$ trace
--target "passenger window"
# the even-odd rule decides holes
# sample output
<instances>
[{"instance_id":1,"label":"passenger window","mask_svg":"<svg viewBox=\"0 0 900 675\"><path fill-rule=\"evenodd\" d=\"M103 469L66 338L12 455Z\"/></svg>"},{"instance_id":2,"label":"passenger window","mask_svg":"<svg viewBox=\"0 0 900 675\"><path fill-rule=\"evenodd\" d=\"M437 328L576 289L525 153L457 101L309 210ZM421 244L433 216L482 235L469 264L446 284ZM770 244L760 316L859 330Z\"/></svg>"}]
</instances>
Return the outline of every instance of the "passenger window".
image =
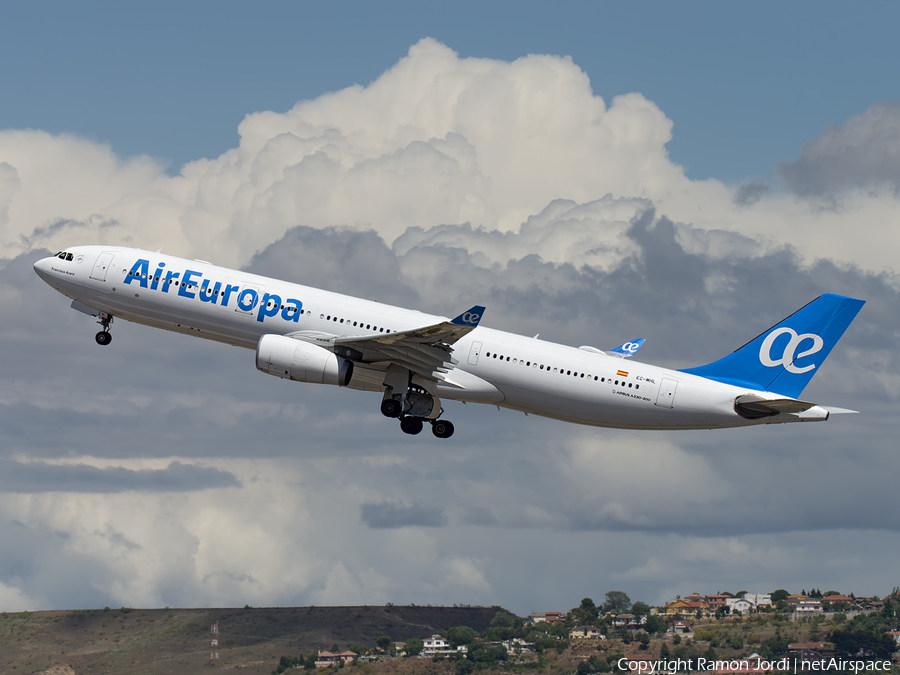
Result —
<instances>
[{"instance_id":1,"label":"passenger window","mask_svg":"<svg viewBox=\"0 0 900 675\"><path fill-rule=\"evenodd\" d=\"M605 377L604 377L600 379L601 382L605 382Z\"/></svg>"},{"instance_id":2,"label":"passenger window","mask_svg":"<svg viewBox=\"0 0 900 675\"><path fill-rule=\"evenodd\" d=\"M593 377L594 381L597 381L598 379L598 377L596 376Z\"/></svg>"},{"instance_id":3,"label":"passenger window","mask_svg":"<svg viewBox=\"0 0 900 675\"><path fill-rule=\"evenodd\" d=\"M639 385L635 385L635 389L639 389Z\"/></svg>"},{"instance_id":4,"label":"passenger window","mask_svg":"<svg viewBox=\"0 0 900 675\"><path fill-rule=\"evenodd\" d=\"M631 388L632 388L633 384L632 386L632 383L629 383L628 387Z\"/></svg>"}]
</instances>

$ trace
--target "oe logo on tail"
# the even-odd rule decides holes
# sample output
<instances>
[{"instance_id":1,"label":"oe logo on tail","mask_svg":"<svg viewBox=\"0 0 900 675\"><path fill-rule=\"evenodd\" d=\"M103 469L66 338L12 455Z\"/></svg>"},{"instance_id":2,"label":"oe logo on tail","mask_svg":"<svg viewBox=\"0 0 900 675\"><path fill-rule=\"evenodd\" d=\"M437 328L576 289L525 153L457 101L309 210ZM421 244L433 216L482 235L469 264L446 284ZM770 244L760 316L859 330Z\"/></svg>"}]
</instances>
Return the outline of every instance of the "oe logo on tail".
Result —
<instances>
[{"instance_id":1,"label":"oe logo on tail","mask_svg":"<svg viewBox=\"0 0 900 675\"><path fill-rule=\"evenodd\" d=\"M771 367L783 366L789 372L797 374L807 373L817 366L813 364L802 367L795 366L793 362L798 359L817 353L824 347L824 341L820 336L810 333L798 334L792 329L788 327L780 327L767 335L760 348L759 357L760 361L764 366ZM771 349L776 339L783 334L791 335L790 339L785 345L782 355L776 359L772 358ZM796 355L796 350L804 340L812 340L812 346Z\"/></svg>"}]
</instances>

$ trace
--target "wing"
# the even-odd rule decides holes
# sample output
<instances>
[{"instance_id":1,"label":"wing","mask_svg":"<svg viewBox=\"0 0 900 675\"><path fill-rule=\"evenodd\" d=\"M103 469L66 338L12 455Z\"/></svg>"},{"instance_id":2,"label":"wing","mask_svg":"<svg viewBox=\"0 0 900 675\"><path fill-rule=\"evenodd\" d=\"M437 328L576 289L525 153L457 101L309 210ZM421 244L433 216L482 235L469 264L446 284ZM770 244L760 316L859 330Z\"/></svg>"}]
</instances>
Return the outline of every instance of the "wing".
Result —
<instances>
[{"instance_id":1,"label":"wing","mask_svg":"<svg viewBox=\"0 0 900 675\"><path fill-rule=\"evenodd\" d=\"M485 310L483 306L476 305L452 320L405 331L367 336L334 338L332 342L335 354L366 364L378 364L386 367L393 364L406 369L426 379L434 381L443 380L445 375L458 362L452 356L453 344L477 327Z\"/></svg>"}]
</instances>

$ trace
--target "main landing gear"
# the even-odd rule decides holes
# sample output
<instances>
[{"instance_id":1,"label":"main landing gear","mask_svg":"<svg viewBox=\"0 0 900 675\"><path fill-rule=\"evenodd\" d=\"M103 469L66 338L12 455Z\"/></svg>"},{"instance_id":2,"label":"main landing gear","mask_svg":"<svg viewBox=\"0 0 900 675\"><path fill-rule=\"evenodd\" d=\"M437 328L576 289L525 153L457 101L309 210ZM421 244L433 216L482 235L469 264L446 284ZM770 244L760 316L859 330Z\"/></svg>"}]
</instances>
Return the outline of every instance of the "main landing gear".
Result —
<instances>
[{"instance_id":1,"label":"main landing gear","mask_svg":"<svg viewBox=\"0 0 900 675\"><path fill-rule=\"evenodd\" d=\"M454 432L454 425L447 420L430 419L421 415L431 413L435 399L428 395L429 402L425 402L426 395L419 393L408 393L406 399L406 406L402 399L390 397L389 393L382 402L381 411L384 416L394 418L399 418L401 430L407 434L416 435L422 432L425 422L430 422L433 434L439 438L450 438Z\"/></svg>"},{"instance_id":2,"label":"main landing gear","mask_svg":"<svg viewBox=\"0 0 900 675\"><path fill-rule=\"evenodd\" d=\"M112 340L112 336L110 332L110 325L113 321L113 317L107 313L100 311L98 324L99 322L103 329L95 335L95 340L99 345L104 346L110 344Z\"/></svg>"},{"instance_id":3,"label":"main landing gear","mask_svg":"<svg viewBox=\"0 0 900 675\"><path fill-rule=\"evenodd\" d=\"M400 418L400 428L405 434L415 435L419 434L423 430L425 421L430 423L432 427L432 433L439 438L449 438L454 433L454 427L452 423L446 420L426 420L416 417L404 416Z\"/></svg>"}]
</instances>

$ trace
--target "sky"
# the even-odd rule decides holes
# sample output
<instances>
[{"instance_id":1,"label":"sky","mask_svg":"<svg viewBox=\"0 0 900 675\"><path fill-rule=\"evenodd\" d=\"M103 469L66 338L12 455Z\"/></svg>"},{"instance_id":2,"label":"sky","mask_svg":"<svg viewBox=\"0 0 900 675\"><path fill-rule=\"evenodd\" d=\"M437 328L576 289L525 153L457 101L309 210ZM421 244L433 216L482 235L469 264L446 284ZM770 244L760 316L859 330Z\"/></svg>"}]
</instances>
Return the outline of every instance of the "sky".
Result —
<instances>
[{"instance_id":1,"label":"sky","mask_svg":"<svg viewBox=\"0 0 900 675\"><path fill-rule=\"evenodd\" d=\"M0 609L378 604L497 604L519 613L564 610L614 589L655 605L692 592L825 588L858 595L887 594L898 582L889 563L900 553L896 408L900 394L900 282L895 268L900 248L900 89L895 5L756 4L680 3L302 4L298 3L70 4L49 2L0 8L0 311ZM824 291L852 295L868 302L802 398L862 412L817 424L702 432L646 432L593 429L478 405L444 404L457 432L449 441L403 434L379 413L377 395L263 377L250 352L118 321L109 348L94 344L95 326L32 273L33 261L69 246L97 243L154 249L450 317L476 303L486 305L485 325L567 344L607 348L645 336L640 359L668 367L691 367L721 357Z\"/></svg>"}]
</instances>

